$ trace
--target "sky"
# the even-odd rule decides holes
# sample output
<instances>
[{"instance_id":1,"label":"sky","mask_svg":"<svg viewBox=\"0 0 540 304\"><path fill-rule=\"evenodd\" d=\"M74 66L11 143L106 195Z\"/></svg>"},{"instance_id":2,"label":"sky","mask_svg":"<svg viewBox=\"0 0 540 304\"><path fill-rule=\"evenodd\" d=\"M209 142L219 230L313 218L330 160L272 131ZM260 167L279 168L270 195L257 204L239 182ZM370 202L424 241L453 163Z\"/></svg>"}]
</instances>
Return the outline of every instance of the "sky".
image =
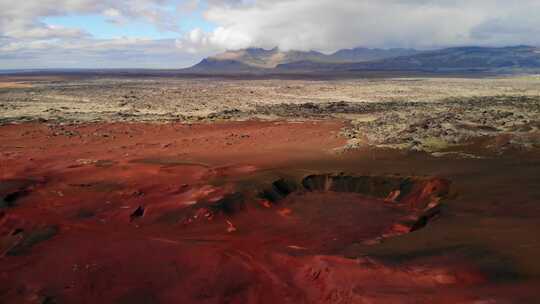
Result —
<instances>
[{"instance_id":1,"label":"sky","mask_svg":"<svg viewBox=\"0 0 540 304\"><path fill-rule=\"evenodd\" d=\"M20 1L0 0L0 69L71 68L183 68L196 63L205 57L225 51L249 47L278 48L285 50L316 50L328 53L344 48L362 47L379 48L406 48L429 49L468 45L491 46L526 45L540 46L540 0L521 0L517 1L499 0L24 0Z\"/></svg>"}]
</instances>

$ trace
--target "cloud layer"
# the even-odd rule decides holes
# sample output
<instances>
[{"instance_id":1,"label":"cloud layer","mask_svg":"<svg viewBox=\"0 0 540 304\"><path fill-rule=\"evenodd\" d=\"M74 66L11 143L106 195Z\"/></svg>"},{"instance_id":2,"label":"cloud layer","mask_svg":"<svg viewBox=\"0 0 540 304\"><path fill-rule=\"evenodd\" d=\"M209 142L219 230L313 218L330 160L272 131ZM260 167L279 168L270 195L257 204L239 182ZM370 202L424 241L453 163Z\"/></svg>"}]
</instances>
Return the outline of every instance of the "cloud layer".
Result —
<instances>
[{"instance_id":1,"label":"cloud layer","mask_svg":"<svg viewBox=\"0 0 540 304\"><path fill-rule=\"evenodd\" d=\"M540 0L504 1L500 0L345 0L261 0L257 1L211 1L204 17L220 26L212 32L204 32L195 28L190 35L185 36L179 44L190 50L207 49L233 49L251 46L269 47L278 46L283 49L316 50L328 51L359 46L374 47L398 47L431 48L462 45L489 45L540 44Z\"/></svg>"},{"instance_id":2,"label":"cloud layer","mask_svg":"<svg viewBox=\"0 0 540 304\"><path fill-rule=\"evenodd\" d=\"M9 0L0 0L0 68L48 68L73 67L96 68L119 67L178 67L190 64L198 58L177 48L175 39L138 39L121 37L114 39L97 39L85 30L85 23L72 29L43 22L44 17L51 17L96 15L102 16L113 26L120 26L127 21L139 21L164 31L181 33L178 27L178 14L168 8L177 4L168 0L28 0L16 2Z\"/></svg>"},{"instance_id":3,"label":"cloud layer","mask_svg":"<svg viewBox=\"0 0 540 304\"><path fill-rule=\"evenodd\" d=\"M505 0L245 0L28 0L22 1L0 0L0 68L59 67L165 67L174 68L193 64L202 57L228 49L237 49L251 46L269 48L277 46L284 50L316 50L328 52L343 48L358 47L407 47L425 49L463 45L486 45L495 46L525 44L540 45L540 0L509 1ZM46 17L76 16L81 15L99 15L112 26L120 26L133 21L141 22L158 30L176 34L177 39L160 39L156 37L101 39L92 36L84 24L73 26L61 26L44 22ZM195 25L186 31L179 27L179 20L196 16L202 11L203 20L194 23L211 23L214 27L199 28Z\"/></svg>"}]
</instances>

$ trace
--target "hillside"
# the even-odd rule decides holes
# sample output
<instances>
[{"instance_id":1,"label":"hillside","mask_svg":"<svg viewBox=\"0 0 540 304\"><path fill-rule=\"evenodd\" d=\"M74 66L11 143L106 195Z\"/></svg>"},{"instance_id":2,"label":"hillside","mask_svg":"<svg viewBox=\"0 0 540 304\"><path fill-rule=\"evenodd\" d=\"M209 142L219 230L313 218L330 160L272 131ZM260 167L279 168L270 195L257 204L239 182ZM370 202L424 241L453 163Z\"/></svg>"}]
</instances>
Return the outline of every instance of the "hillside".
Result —
<instances>
[{"instance_id":1,"label":"hillside","mask_svg":"<svg viewBox=\"0 0 540 304\"><path fill-rule=\"evenodd\" d=\"M494 47L462 47L450 48L426 52L410 56L397 57L374 62L352 64L346 69L405 70L431 70L435 71L454 70L499 70L503 69L507 70L518 69L536 69L540 68L540 49L535 47L527 46L516 46L512 47L492 48Z\"/></svg>"},{"instance_id":2,"label":"hillside","mask_svg":"<svg viewBox=\"0 0 540 304\"><path fill-rule=\"evenodd\" d=\"M192 70L205 71L222 71L233 70L237 67L239 71L258 69L272 69L285 64L291 64L301 62L308 62L308 64L327 63L353 63L377 60L420 53L419 51L408 49L374 49L360 48L340 50L332 54L326 54L315 51L282 51L277 48L268 50L260 48L249 48L245 49L225 52L205 59L191 68Z\"/></svg>"},{"instance_id":3,"label":"hillside","mask_svg":"<svg viewBox=\"0 0 540 304\"><path fill-rule=\"evenodd\" d=\"M360 48L345 50L341 50L329 55L314 51L307 52L297 51L282 52L276 48L269 50L253 48L235 51L230 51L205 59L188 70L196 72L270 72L288 73L301 72L344 72L367 71L417 71L440 72L465 71L481 71L506 72L540 70L540 49L532 46L513 46L511 47L458 47L427 51L420 51L409 49L370 49Z\"/></svg>"}]
</instances>

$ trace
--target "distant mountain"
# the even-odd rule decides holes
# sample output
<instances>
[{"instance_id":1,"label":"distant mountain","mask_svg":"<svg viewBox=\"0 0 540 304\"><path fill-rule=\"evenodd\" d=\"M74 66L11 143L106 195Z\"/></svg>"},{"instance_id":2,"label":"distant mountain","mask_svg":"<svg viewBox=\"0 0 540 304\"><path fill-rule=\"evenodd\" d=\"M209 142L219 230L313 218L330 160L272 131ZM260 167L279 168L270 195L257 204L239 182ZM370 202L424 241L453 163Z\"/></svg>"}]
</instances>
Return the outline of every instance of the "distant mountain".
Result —
<instances>
[{"instance_id":1,"label":"distant mountain","mask_svg":"<svg viewBox=\"0 0 540 304\"><path fill-rule=\"evenodd\" d=\"M540 48L529 46L514 46L512 47L458 47L427 51L420 51L412 49L376 49L358 48L338 51L329 55L314 51L307 52L297 51L291 51L283 52L276 48L269 50L254 48L235 51L229 51L203 60L187 71L194 72L231 72L287 73L302 72L344 72L367 71L418 71L441 72L464 71L504 71L527 70L540 70Z\"/></svg>"},{"instance_id":2,"label":"distant mountain","mask_svg":"<svg viewBox=\"0 0 540 304\"><path fill-rule=\"evenodd\" d=\"M222 71L234 69L235 64L242 70L250 69L273 69L280 65L299 62L322 63L349 63L362 62L382 59L419 53L418 51L410 49L374 49L360 48L341 50L329 55L314 51L281 51L277 48L268 50L260 48L250 48L234 51L229 51L205 59L191 68L192 70L203 71L209 71L211 70Z\"/></svg>"},{"instance_id":3,"label":"distant mountain","mask_svg":"<svg viewBox=\"0 0 540 304\"><path fill-rule=\"evenodd\" d=\"M530 46L496 47L458 47L419 53L415 55L390 58L378 61L352 64L347 67L347 69L399 70L425 70L438 71L467 70L534 69L540 68L540 48Z\"/></svg>"},{"instance_id":4,"label":"distant mountain","mask_svg":"<svg viewBox=\"0 0 540 304\"><path fill-rule=\"evenodd\" d=\"M205 70L210 69L227 69L233 66L233 62L244 68L248 67L258 69L270 69L275 67L280 64L303 60L318 61L324 60L325 55L321 53L313 51L309 52L294 51L282 52L276 48L268 50L260 48L249 48L235 51L228 51L205 59L193 67L195 69L201 69ZM219 66L221 63L223 67Z\"/></svg>"},{"instance_id":5,"label":"distant mountain","mask_svg":"<svg viewBox=\"0 0 540 304\"><path fill-rule=\"evenodd\" d=\"M202 60L201 62L194 66L185 70L190 72L213 73L224 73L247 72L255 72L260 69L255 66L244 63L243 62L231 59L216 59L211 57Z\"/></svg>"},{"instance_id":6,"label":"distant mountain","mask_svg":"<svg viewBox=\"0 0 540 304\"><path fill-rule=\"evenodd\" d=\"M346 49L340 50L329 56L332 58L332 62L344 63L372 61L403 56L415 55L421 52L414 49L404 49L400 48L386 49L353 48L354 49Z\"/></svg>"}]
</instances>

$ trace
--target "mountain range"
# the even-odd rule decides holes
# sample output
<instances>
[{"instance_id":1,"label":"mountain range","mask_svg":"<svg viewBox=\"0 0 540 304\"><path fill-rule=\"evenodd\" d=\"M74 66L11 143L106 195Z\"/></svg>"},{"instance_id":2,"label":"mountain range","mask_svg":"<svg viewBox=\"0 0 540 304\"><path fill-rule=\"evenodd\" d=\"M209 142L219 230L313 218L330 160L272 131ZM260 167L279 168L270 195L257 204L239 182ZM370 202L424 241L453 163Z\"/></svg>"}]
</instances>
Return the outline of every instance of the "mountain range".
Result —
<instances>
[{"instance_id":1,"label":"mountain range","mask_svg":"<svg viewBox=\"0 0 540 304\"><path fill-rule=\"evenodd\" d=\"M205 59L184 71L199 73L233 73L242 72L265 73L353 72L364 71L414 71L437 72L468 71L489 71L498 72L525 71L529 70L540 71L540 48L529 46L513 46L509 47L457 47L425 51L410 49L379 49L359 48L340 50L330 55L315 51L282 51L277 48L272 49L252 48L225 52Z\"/></svg>"}]
</instances>

